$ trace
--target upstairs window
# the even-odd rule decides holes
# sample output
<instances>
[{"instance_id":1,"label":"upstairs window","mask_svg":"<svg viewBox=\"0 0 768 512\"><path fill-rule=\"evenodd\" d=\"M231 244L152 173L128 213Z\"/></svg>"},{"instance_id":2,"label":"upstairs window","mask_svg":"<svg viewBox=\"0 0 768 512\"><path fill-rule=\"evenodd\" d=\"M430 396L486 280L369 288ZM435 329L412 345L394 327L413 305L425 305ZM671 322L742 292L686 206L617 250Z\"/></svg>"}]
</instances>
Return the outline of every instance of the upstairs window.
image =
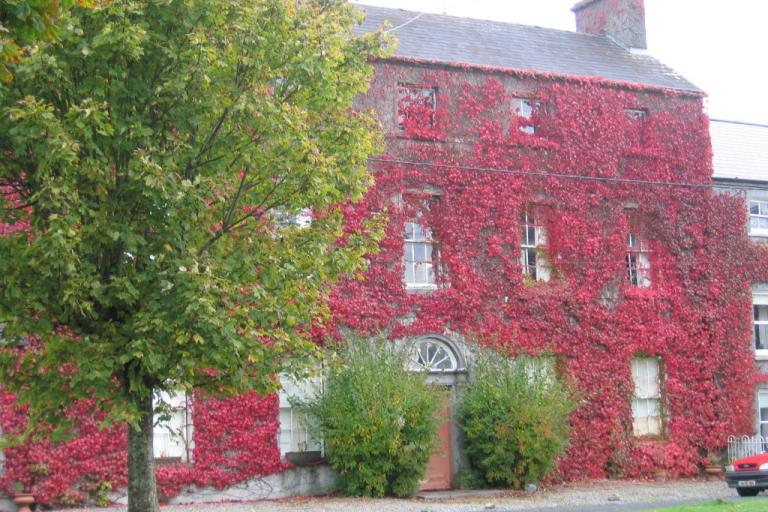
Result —
<instances>
[{"instance_id":1,"label":"upstairs window","mask_svg":"<svg viewBox=\"0 0 768 512\"><path fill-rule=\"evenodd\" d=\"M631 368L634 387L634 393L632 402L633 424L633 431L635 436L662 436L661 391L661 375L659 358L651 357L634 357L631 361Z\"/></svg>"},{"instance_id":2,"label":"upstairs window","mask_svg":"<svg viewBox=\"0 0 768 512\"><path fill-rule=\"evenodd\" d=\"M430 87L414 85L399 84L397 94L397 118L398 128L407 132L417 132L421 130L435 127L435 118L437 91L436 87Z\"/></svg>"},{"instance_id":3,"label":"upstairs window","mask_svg":"<svg viewBox=\"0 0 768 512\"><path fill-rule=\"evenodd\" d=\"M752 236L759 236L768 237L768 200L749 200L749 234Z\"/></svg>"},{"instance_id":4,"label":"upstairs window","mask_svg":"<svg viewBox=\"0 0 768 512\"><path fill-rule=\"evenodd\" d=\"M627 239L627 276L631 285L642 288L650 287L651 283L650 260L649 256L650 252L647 241L636 234L630 232Z\"/></svg>"},{"instance_id":5,"label":"upstairs window","mask_svg":"<svg viewBox=\"0 0 768 512\"><path fill-rule=\"evenodd\" d=\"M543 101L530 98L514 97L511 102L511 109L516 122L517 128L522 132L533 136L537 130L535 116L543 111Z\"/></svg>"},{"instance_id":6,"label":"upstairs window","mask_svg":"<svg viewBox=\"0 0 768 512\"><path fill-rule=\"evenodd\" d=\"M648 114L648 110L637 108L633 108L631 109L625 109L624 114L629 121L629 136L631 143L635 146L642 146L644 143L644 135Z\"/></svg>"},{"instance_id":7,"label":"upstairs window","mask_svg":"<svg viewBox=\"0 0 768 512\"><path fill-rule=\"evenodd\" d=\"M550 270L546 256L544 247L546 243L546 231L543 225L539 221L538 216L532 208L525 209L521 216L521 264L524 278L534 281L549 281L550 277Z\"/></svg>"},{"instance_id":8,"label":"upstairs window","mask_svg":"<svg viewBox=\"0 0 768 512\"><path fill-rule=\"evenodd\" d=\"M761 359L768 358L768 293L753 293L753 346L756 352L756 356Z\"/></svg>"},{"instance_id":9,"label":"upstairs window","mask_svg":"<svg viewBox=\"0 0 768 512\"><path fill-rule=\"evenodd\" d=\"M429 226L425 225L420 211L415 218L405 223L404 236L404 262L405 268L404 281L407 288L436 288L436 282L433 259L434 249L434 241Z\"/></svg>"}]
</instances>

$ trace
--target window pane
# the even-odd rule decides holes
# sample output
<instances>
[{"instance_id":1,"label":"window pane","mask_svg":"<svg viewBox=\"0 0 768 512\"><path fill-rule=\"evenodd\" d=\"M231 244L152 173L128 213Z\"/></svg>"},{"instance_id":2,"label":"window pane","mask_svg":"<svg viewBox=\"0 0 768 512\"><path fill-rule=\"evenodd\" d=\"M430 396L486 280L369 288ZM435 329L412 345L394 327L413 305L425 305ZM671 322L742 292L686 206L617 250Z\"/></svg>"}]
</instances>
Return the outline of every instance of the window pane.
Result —
<instances>
[{"instance_id":1,"label":"window pane","mask_svg":"<svg viewBox=\"0 0 768 512\"><path fill-rule=\"evenodd\" d=\"M749 210L750 214L754 214L756 215L760 213L760 205L758 202L754 201L750 201L749 206Z\"/></svg>"},{"instance_id":2,"label":"window pane","mask_svg":"<svg viewBox=\"0 0 768 512\"><path fill-rule=\"evenodd\" d=\"M755 324L754 335L755 348L759 350L763 350L768 349L768 324Z\"/></svg>"},{"instance_id":3,"label":"window pane","mask_svg":"<svg viewBox=\"0 0 768 512\"><path fill-rule=\"evenodd\" d=\"M407 239L412 240L414 237L414 224L409 222L405 223L404 237Z\"/></svg>"},{"instance_id":4,"label":"window pane","mask_svg":"<svg viewBox=\"0 0 768 512\"><path fill-rule=\"evenodd\" d=\"M415 267L414 263L406 262L405 267L405 282L408 284L415 284Z\"/></svg>"}]
</instances>

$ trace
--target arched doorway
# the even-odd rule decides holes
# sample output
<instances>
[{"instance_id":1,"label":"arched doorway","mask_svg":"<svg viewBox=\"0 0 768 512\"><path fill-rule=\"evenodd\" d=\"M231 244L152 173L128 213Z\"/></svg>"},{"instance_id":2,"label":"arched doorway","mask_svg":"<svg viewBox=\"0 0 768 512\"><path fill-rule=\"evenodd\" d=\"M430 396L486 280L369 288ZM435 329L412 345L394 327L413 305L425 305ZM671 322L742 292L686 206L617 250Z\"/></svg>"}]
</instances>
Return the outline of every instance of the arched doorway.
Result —
<instances>
[{"instance_id":1,"label":"arched doorway","mask_svg":"<svg viewBox=\"0 0 768 512\"><path fill-rule=\"evenodd\" d=\"M427 382L433 385L434 392L439 394L441 399L440 414L441 421L438 426L438 439L435 450L428 463L425 477L420 486L421 491L450 489L452 485L452 477L454 465L453 451L456 427L452 421L451 404L459 378L467 372L461 353L452 341L440 335L427 335L412 340L409 350L409 368L413 371L427 372Z\"/></svg>"}]
</instances>

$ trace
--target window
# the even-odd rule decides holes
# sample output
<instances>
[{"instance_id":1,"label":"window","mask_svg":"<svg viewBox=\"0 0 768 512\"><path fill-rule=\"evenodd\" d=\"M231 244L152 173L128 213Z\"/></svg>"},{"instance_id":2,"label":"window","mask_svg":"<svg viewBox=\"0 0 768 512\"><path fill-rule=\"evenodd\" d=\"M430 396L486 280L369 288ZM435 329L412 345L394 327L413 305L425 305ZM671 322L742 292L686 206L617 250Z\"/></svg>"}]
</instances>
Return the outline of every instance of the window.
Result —
<instances>
[{"instance_id":1,"label":"window","mask_svg":"<svg viewBox=\"0 0 768 512\"><path fill-rule=\"evenodd\" d=\"M758 394L758 433L764 440L768 439L768 392L760 391Z\"/></svg>"},{"instance_id":2,"label":"window","mask_svg":"<svg viewBox=\"0 0 768 512\"><path fill-rule=\"evenodd\" d=\"M432 128L435 124L436 96L437 91L435 87L430 87L400 84L398 88L397 118L398 128L402 130Z\"/></svg>"},{"instance_id":3,"label":"window","mask_svg":"<svg viewBox=\"0 0 768 512\"><path fill-rule=\"evenodd\" d=\"M279 412L279 429L278 440L281 456L291 452L322 451L322 442L310 436L308 429L308 423L304 414L297 411L293 408L290 399L297 399L301 400L311 398L322 390L322 380L318 377L307 379L297 380L285 375L280 376L281 387L279 394L280 407Z\"/></svg>"},{"instance_id":4,"label":"window","mask_svg":"<svg viewBox=\"0 0 768 512\"><path fill-rule=\"evenodd\" d=\"M768 358L768 293L753 293L753 346L756 352L756 356L761 359Z\"/></svg>"},{"instance_id":5,"label":"window","mask_svg":"<svg viewBox=\"0 0 768 512\"><path fill-rule=\"evenodd\" d=\"M426 338L419 341L413 345L409 362L410 369L416 371L443 372L455 372L458 368L458 362L456 357L451 348L443 342L433 338Z\"/></svg>"},{"instance_id":6,"label":"window","mask_svg":"<svg viewBox=\"0 0 768 512\"><path fill-rule=\"evenodd\" d=\"M163 391L152 401L155 408L153 438L154 458L161 459L179 460L188 463L190 456L191 424L188 413L188 400L186 394L182 392L171 393Z\"/></svg>"},{"instance_id":7,"label":"window","mask_svg":"<svg viewBox=\"0 0 768 512\"><path fill-rule=\"evenodd\" d=\"M644 142L644 136L645 126L648 114L647 110L636 108L625 109L624 113L626 118L630 121L629 126L629 136L633 145L642 146Z\"/></svg>"},{"instance_id":8,"label":"window","mask_svg":"<svg viewBox=\"0 0 768 512\"><path fill-rule=\"evenodd\" d=\"M546 231L543 225L538 222L537 216L533 210L529 208L523 211L521 218L521 264L524 277L534 281L549 281L550 277L550 271L543 246L546 244Z\"/></svg>"},{"instance_id":9,"label":"window","mask_svg":"<svg viewBox=\"0 0 768 512\"><path fill-rule=\"evenodd\" d=\"M633 431L635 436L660 436L662 432L661 393L661 376L659 359L652 357L634 357L631 362L631 367L634 386L634 394L632 402L633 424Z\"/></svg>"},{"instance_id":10,"label":"window","mask_svg":"<svg viewBox=\"0 0 768 512\"><path fill-rule=\"evenodd\" d=\"M651 283L650 262L649 254L651 253L646 240L635 234L629 233L627 241L627 273L629 282L634 286L645 288L650 287Z\"/></svg>"},{"instance_id":11,"label":"window","mask_svg":"<svg viewBox=\"0 0 768 512\"><path fill-rule=\"evenodd\" d=\"M537 128L535 123L534 116L539 114L543 109L543 101L535 99L516 97L512 98L511 107L513 115L517 118L518 129L523 132L530 135L535 134Z\"/></svg>"},{"instance_id":12,"label":"window","mask_svg":"<svg viewBox=\"0 0 768 512\"><path fill-rule=\"evenodd\" d=\"M529 383L540 385L548 387L556 383L559 377L558 364L558 360L556 356L552 355L540 355L538 356L529 356L524 358L525 366L525 370L528 377Z\"/></svg>"},{"instance_id":13,"label":"window","mask_svg":"<svg viewBox=\"0 0 768 512\"><path fill-rule=\"evenodd\" d=\"M423 223L423 211L418 211L412 220L405 222L404 237L404 259L405 271L404 280L407 288L436 288L436 282L433 258L435 251L434 242L430 228Z\"/></svg>"},{"instance_id":14,"label":"window","mask_svg":"<svg viewBox=\"0 0 768 512\"><path fill-rule=\"evenodd\" d=\"M762 200L749 200L749 234L752 236L768 236L768 201Z\"/></svg>"}]
</instances>

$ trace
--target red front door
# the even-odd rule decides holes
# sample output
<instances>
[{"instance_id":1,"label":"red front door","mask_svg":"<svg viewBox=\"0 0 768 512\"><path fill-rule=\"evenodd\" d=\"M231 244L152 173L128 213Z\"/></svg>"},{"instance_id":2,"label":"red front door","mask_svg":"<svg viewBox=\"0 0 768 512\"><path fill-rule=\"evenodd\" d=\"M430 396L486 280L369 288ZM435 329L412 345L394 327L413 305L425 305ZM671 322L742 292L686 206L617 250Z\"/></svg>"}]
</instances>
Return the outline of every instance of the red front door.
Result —
<instances>
[{"instance_id":1,"label":"red front door","mask_svg":"<svg viewBox=\"0 0 768 512\"><path fill-rule=\"evenodd\" d=\"M439 411L441 421L438 427L438 439L436 447L428 463L425 478L421 483L419 491L440 490L451 489L451 437L450 408L447 393L445 393L444 401Z\"/></svg>"}]
</instances>

